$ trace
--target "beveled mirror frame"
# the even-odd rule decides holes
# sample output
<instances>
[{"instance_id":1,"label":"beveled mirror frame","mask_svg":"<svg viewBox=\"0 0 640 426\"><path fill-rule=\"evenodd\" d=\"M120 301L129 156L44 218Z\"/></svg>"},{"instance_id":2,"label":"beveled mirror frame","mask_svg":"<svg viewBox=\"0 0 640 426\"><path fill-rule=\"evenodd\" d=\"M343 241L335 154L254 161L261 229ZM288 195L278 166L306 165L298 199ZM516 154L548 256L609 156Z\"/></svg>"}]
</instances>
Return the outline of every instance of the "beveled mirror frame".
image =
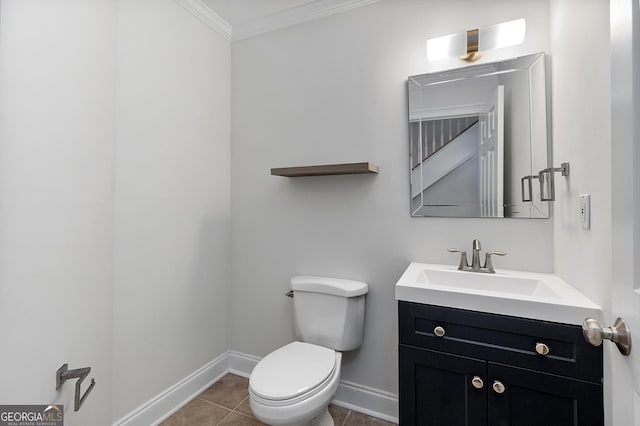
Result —
<instances>
[{"instance_id":1,"label":"beveled mirror frame","mask_svg":"<svg viewBox=\"0 0 640 426\"><path fill-rule=\"evenodd\" d=\"M536 179L539 171L548 167L551 149L547 123L548 117L545 55L541 53L497 62L470 66L434 73L408 77L410 166L410 203L412 216L545 218L549 218L549 204L541 199Z\"/></svg>"}]
</instances>

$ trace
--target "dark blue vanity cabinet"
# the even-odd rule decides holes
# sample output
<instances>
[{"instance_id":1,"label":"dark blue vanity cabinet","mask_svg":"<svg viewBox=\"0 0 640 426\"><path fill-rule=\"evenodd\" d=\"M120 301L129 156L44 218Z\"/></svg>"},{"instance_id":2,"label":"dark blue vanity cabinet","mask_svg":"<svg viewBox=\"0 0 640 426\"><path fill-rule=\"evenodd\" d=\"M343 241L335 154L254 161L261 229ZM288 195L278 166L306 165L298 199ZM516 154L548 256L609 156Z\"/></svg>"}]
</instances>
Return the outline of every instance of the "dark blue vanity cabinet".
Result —
<instances>
[{"instance_id":1,"label":"dark blue vanity cabinet","mask_svg":"<svg viewBox=\"0 0 640 426\"><path fill-rule=\"evenodd\" d=\"M602 347L595 347L585 342L579 326L563 324L399 301L399 338L400 426L603 426L603 360Z\"/></svg>"}]
</instances>

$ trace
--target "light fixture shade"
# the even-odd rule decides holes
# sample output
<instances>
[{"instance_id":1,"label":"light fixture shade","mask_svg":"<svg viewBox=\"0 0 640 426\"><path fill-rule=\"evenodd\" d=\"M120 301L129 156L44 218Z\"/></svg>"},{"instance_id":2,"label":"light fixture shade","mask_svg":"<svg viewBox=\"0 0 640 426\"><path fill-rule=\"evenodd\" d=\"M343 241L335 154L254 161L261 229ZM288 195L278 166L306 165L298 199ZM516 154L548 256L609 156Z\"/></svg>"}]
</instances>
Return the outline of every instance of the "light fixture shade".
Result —
<instances>
[{"instance_id":1,"label":"light fixture shade","mask_svg":"<svg viewBox=\"0 0 640 426\"><path fill-rule=\"evenodd\" d=\"M524 18L521 19L510 21L489 26L480 30L479 50L482 51L507 47L522 44L524 41L526 30L526 23Z\"/></svg>"},{"instance_id":2,"label":"light fixture shade","mask_svg":"<svg viewBox=\"0 0 640 426\"><path fill-rule=\"evenodd\" d=\"M466 53L467 40L467 36L466 32L459 32L461 33L452 34L427 40L427 55L429 61L436 61L456 56L460 56Z\"/></svg>"},{"instance_id":3,"label":"light fixture shade","mask_svg":"<svg viewBox=\"0 0 640 426\"><path fill-rule=\"evenodd\" d=\"M476 32L472 30L443 36L427 40L427 56L429 61L436 61L453 57L463 57L469 54L468 43L468 34L475 33L478 38L478 51L483 51L522 44L524 40L526 32L526 23L524 18L501 23L481 28Z\"/></svg>"}]
</instances>

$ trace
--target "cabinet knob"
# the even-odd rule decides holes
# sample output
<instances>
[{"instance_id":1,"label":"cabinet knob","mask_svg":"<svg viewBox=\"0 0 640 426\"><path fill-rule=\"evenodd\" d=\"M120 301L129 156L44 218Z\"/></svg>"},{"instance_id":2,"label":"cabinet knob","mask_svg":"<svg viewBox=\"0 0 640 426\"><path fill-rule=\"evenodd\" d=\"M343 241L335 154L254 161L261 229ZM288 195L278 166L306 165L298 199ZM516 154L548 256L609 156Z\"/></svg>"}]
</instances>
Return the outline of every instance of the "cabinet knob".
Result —
<instances>
[{"instance_id":1,"label":"cabinet knob","mask_svg":"<svg viewBox=\"0 0 640 426\"><path fill-rule=\"evenodd\" d=\"M445 334L445 330L444 328L440 326L436 326L434 329L434 334L438 337L443 337Z\"/></svg>"},{"instance_id":2,"label":"cabinet knob","mask_svg":"<svg viewBox=\"0 0 640 426\"><path fill-rule=\"evenodd\" d=\"M544 356L548 355L550 351L549 347L546 344L542 343L536 343L535 349L538 354Z\"/></svg>"},{"instance_id":3,"label":"cabinet knob","mask_svg":"<svg viewBox=\"0 0 640 426\"><path fill-rule=\"evenodd\" d=\"M492 387L494 391L498 394L502 394L504 393L506 389L505 385L501 382L496 380L495 382L494 380Z\"/></svg>"},{"instance_id":4,"label":"cabinet knob","mask_svg":"<svg viewBox=\"0 0 640 426\"><path fill-rule=\"evenodd\" d=\"M482 389L484 387L484 383L482 379L478 376L474 376L472 380L472 384L474 388L478 389Z\"/></svg>"}]
</instances>

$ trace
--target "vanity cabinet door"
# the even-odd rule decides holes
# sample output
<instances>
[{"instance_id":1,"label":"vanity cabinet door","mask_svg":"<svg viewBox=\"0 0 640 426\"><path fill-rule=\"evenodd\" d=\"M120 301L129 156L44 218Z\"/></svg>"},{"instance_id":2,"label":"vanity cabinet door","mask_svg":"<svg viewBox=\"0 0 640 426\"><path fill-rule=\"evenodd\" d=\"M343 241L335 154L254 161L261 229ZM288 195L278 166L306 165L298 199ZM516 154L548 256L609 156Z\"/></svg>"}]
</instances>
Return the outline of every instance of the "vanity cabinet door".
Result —
<instances>
[{"instance_id":1,"label":"vanity cabinet door","mask_svg":"<svg viewBox=\"0 0 640 426\"><path fill-rule=\"evenodd\" d=\"M399 346L400 403L400 425L405 426L487 426L487 390L486 379L487 363L481 360L403 345ZM481 388L478 378L483 382Z\"/></svg>"},{"instance_id":2,"label":"vanity cabinet door","mask_svg":"<svg viewBox=\"0 0 640 426\"><path fill-rule=\"evenodd\" d=\"M521 368L492 363L488 363L488 380L486 384L488 390L489 426L604 426L602 385Z\"/></svg>"},{"instance_id":3,"label":"vanity cabinet door","mask_svg":"<svg viewBox=\"0 0 640 426\"><path fill-rule=\"evenodd\" d=\"M400 426L604 426L602 371L602 347L595 348L584 341L580 327L576 326L404 302L399 302L399 328ZM537 343L545 345L548 351L544 354L538 353Z\"/></svg>"}]
</instances>

